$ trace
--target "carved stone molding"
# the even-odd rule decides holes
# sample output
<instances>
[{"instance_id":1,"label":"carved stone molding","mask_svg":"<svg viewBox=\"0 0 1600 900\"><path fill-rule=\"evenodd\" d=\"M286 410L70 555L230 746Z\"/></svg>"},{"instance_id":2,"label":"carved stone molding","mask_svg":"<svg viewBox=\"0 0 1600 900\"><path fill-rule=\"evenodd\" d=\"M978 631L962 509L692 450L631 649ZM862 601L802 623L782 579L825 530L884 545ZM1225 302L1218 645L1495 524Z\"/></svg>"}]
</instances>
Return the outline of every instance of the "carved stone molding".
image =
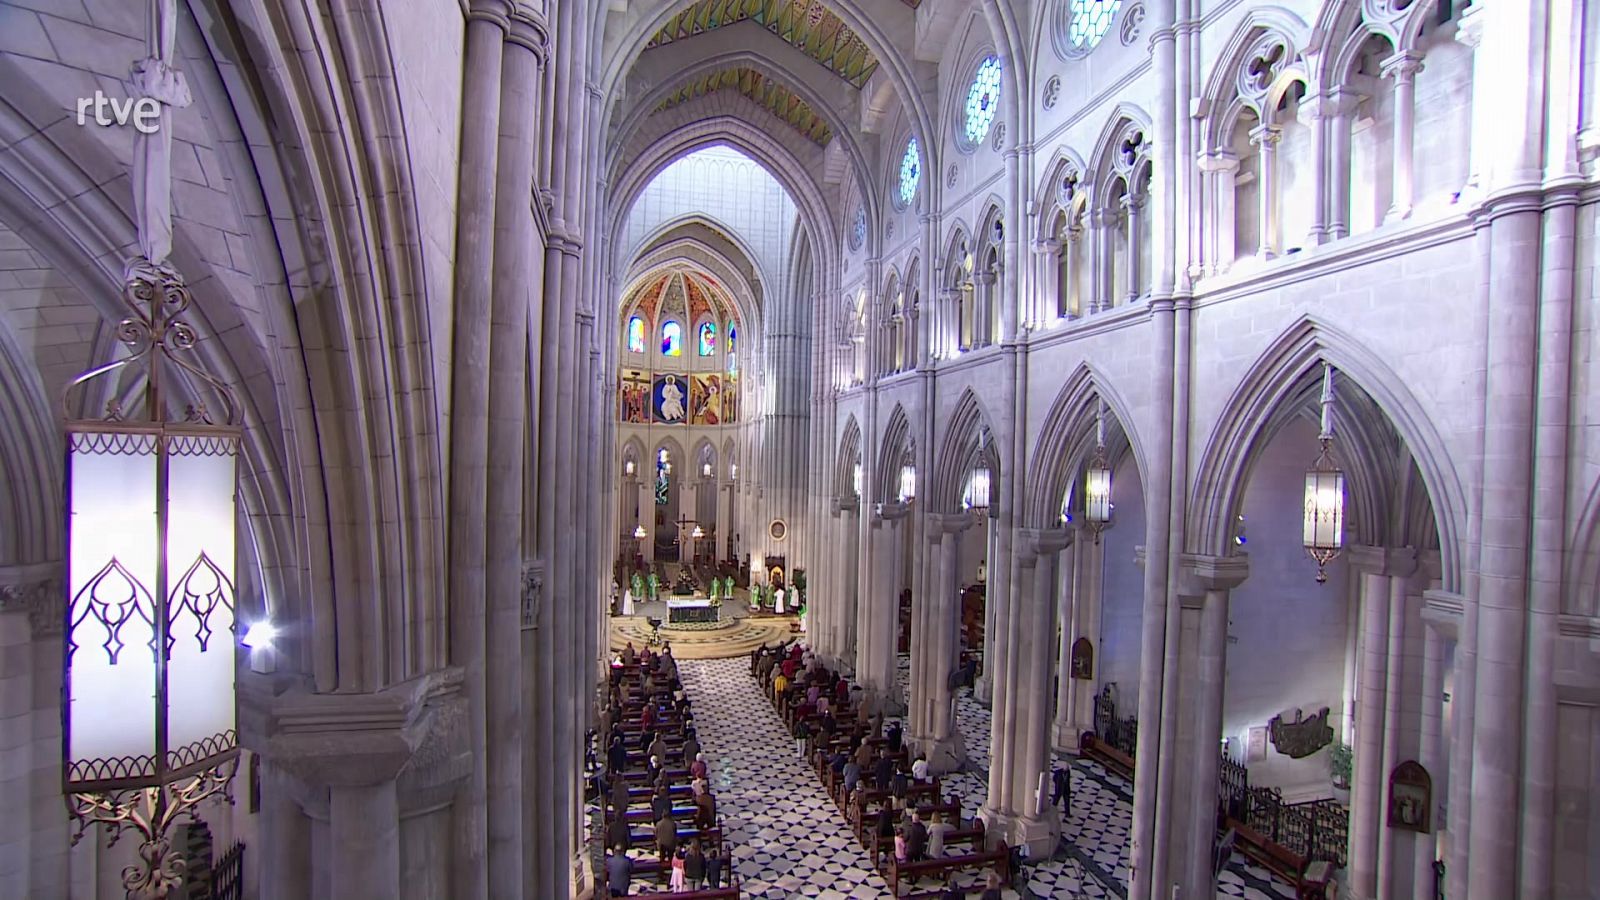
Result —
<instances>
[{"instance_id":1,"label":"carved stone molding","mask_svg":"<svg viewBox=\"0 0 1600 900\"><path fill-rule=\"evenodd\" d=\"M539 626L543 597L544 565L541 561L527 564L523 568L521 603L521 627L525 630L537 629Z\"/></svg>"},{"instance_id":2,"label":"carved stone molding","mask_svg":"<svg viewBox=\"0 0 1600 900\"><path fill-rule=\"evenodd\" d=\"M35 637L61 634L64 628L65 608L64 587L61 578L61 566L56 564L20 567L0 567L0 612L27 612L32 633Z\"/></svg>"}]
</instances>

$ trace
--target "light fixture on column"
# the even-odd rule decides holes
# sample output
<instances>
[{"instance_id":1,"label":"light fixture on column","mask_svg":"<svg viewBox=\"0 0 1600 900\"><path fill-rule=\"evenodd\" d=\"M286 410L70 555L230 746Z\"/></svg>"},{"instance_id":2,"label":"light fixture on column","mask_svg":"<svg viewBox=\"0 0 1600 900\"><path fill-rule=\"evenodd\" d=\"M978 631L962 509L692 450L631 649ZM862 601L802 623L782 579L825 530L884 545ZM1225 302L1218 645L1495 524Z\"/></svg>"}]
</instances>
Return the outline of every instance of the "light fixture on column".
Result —
<instances>
[{"instance_id":1,"label":"light fixture on column","mask_svg":"<svg viewBox=\"0 0 1600 900\"><path fill-rule=\"evenodd\" d=\"M122 872L129 898L162 898L182 883L186 863L166 837L170 824L210 798L228 798L237 763L235 683L237 611L235 590L236 464L241 438L237 405L221 382L180 357L198 341L194 328L179 320L191 303L190 291L174 268L139 257L128 263L123 297L132 310L115 331L130 353L78 377L67 387L66 410L75 387L141 360L147 368L145 419L129 419L115 400L100 420L67 419L66 486L68 566L64 658L63 789L75 824L74 843L95 823L140 833L139 863ZM226 421L215 425L201 402L189 407L181 422L168 419L167 363L180 367L188 384L219 397ZM275 631L265 618L250 627L250 646L265 648Z\"/></svg>"},{"instance_id":2,"label":"light fixture on column","mask_svg":"<svg viewBox=\"0 0 1600 900\"><path fill-rule=\"evenodd\" d=\"M859 500L862 495L863 481L863 470L861 464L858 462L853 465L852 474L852 483L855 496Z\"/></svg>"},{"instance_id":3,"label":"light fixture on column","mask_svg":"<svg viewBox=\"0 0 1600 900\"><path fill-rule=\"evenodd\" d=\"M1320 452L1305 477L1303 545L1318 565L1316 581L1323 584L1327 581L1326 565L1339 555L1342 548L1344 505L1344 473L1338 468L1332 453L1332 417L1334 398L1332 365L1324 363L1321 412Z\"/></svg>"},{"instance_id":4,"label":"light fixture on column","mask_svg":"<svg viewBox=\"0 0 1600 900\"><path fill-rule=\"evenodd\" d=\"M1093 535L1095 543L1099 543L1101 533L1110 523L1114 506L1111 501L1112 474L1105 448L1105 436L1104 405L1103 401L1097 405L1096 426L1096 447L1085 468L1084 480L1085 524Z\"/></svg>"},{"instance_id":5,"label":"light fixture on column","mask_svg":"<svg viewBox=\"0 0 1600 900\"><path fill-rule=\"evenodd\" d=\"M908 462L901 466L899 480L898 500L902 503L909 503L914 500L916 493L916 472L914 466Z\"/></svg>"},{"instance_id":6,"label":"light fixture on column","mask_svg":"<svg viewBox=\"0 0 1600 900\"><path fill-rule=\"evenodd\" d=\"M730 481L737 481L738 475L738 467L737 463L730 463Z\"/></svg>"},{"instance_id":7,"label":"light fixture on column","mask_svg":"<svg viewBox=\"0 0 1600 900\"><path fill-rule=\"evenodd\" d=\"M702 476L705 478L710 478L712 474L712 465L708 462L702 463Z\"/></svg>"},{"instance_id":8,"label":"light fixture on column","mask_svg":"<svg viewBox=\"0 0 1600 900\"><path fill-rule=\"evenodd\" d=\"M633 537L640 540L644 539L648 534L642 524L638 524L633 531Z\"/></svg>"},{"instance_id":9,"label":"light fixture on column","mask_svg":"<svg viewBox=\"0 0 1600 900\"><path fill-rule=\"evenodd\" d=\"M633 459L630 458L624 461L624 475L630 477L635 474L635 463Z\"/></svg>"}]
</instances>

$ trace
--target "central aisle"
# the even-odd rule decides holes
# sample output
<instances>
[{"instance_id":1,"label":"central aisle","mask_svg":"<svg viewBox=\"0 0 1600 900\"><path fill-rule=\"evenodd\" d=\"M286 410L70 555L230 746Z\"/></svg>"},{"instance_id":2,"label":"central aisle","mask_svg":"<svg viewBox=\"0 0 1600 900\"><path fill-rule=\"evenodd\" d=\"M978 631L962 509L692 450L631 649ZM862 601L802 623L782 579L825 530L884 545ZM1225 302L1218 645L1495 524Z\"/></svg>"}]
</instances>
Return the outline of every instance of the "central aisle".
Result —
<instances>
[{"instance_id":1,"label":"central aisle","mask_svg":"<svg viewBox=\"0 0 1600 900\"><path fill-rule=\"evenodd\" d=\"M843 817L825 793L816 776L796 754L795 743L750 674L748 657L717 660L681 660L678 670L694 711L698 736L714 769L711 778L726 841L731 842L744 896L761 900L795 897L842 898L876 898L888 896L887 884L873 871Z\"/></svg>"}]
</instances>

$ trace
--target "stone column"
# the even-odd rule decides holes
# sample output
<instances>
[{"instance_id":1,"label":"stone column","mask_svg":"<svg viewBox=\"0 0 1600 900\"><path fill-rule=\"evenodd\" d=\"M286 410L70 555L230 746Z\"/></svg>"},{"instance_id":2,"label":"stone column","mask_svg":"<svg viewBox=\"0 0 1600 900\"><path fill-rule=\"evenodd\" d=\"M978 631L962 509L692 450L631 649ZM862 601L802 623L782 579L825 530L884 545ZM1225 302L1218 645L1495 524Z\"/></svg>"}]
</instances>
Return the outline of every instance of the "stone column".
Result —
<instances>
[{"instance_id":1,"label":"stone column","mask_svg":"<svg viewBox=\"0 0 1600 900\"><path fill-rule=\"evenodd\" d=\"M1399 691L1398 676L1390 668L1390 653L1399 654L1398 636L1392 634L1404 607L1404 581L1416 568L1415 550L1358 547L1348 551L1348 565L1360 577L1360 641L1355 722L1354 766L1348 855L1349 889L1354 900L1372 900L1379 895L1380 845L1383 839L1386 786L1390 766L1385 753L1386 737L1385 722L1390 690Z\"/></svg>"},{"instance_id":2,"label":"stone column","mask_svg":"<svg viewBox=\"0 0 1600 900\"><path fill-rule=\"evenodd\" d=\"M836 644L841 648L841 657L849 660L851 666L858 674L861 670L860 643L861 634L858 629L858 617L861 604L858 573L861 543L859 539L859 507L845 507L839 517L838 533L842 549L838 577L839 611L835 621Z\"/></svg>"},{"instance_id":3,"label":"stone column","mask_svg":"<svg viewBox=\"0 0 1600 900\"><path fill-rule=\"evenodd\" d=\"M899 586L901 579L901 527L909 510L901 504L886 504L883 510L870 518L869 551L874 567L865 574L870 593L858 601L857 680L875 703L882 704L895 702Z\"/></svg>"},{"instance_id":4,"label":"stone column","mask_svg":"<svg viewBox=\"0 0 1600 900\"><path fill-rule=\"evenodd\" d=\"M1330 204L1329 191L1330 178L1329 163L1332 148L1330 130L1333 106L1328 91L1306 98L1301 101L1298 120L1310 129L1314 138L1312 170L1315 178L1313 188L1311 224L1304 240L1307 247L1320 245L1327 242Z\"/></svg>"},{"instance_id":5,"label":"stone column","mask_svg":"<svg viewBox=\"0 0 1600 900\"><path fill-rule=\"evenodd\" d=\"M998 534L998 520L989 516L983 521L987 526L982 534L985 543L984 564L988 574L984 587L984 630L982 648L982 671L977 680L974 690L977 701L986 704L991 704L994 680L998 663L997 642L997 577L999 555L996 551Z\"/></svg>"},{"instance_id":6,"label":"stone column","mask_svg":"<svg viewBox=\"0 0 1600 900\"><path fill-rule=\"evenodd\" d=\"M1350 90L1335 89L1329 93L1330 117L1328 128L1329 147L1326 174L1327 233L1330 240L1336 240L1350 235L1350 192L1352 157L1352 122L1363 96Z\"/></svg>"},{"instance_id":7,"label":"stone column","mask_svg":"<svg viewBox=\"0 0 1600 900\"><path fill-rule=\"evenodd\" d=\"M1235 226L1236 180L1239 161L1236 155L1223 149L1201 156L1200 167L1210 182L1210 195L1213 199L1210 206L1207 226L1211 236L1204 272L1212 274L1228 271L1236 255L1236 230Z\"/></svg>"},{"instance_id":8,"label":"stone column","mask_svg":"<svg viewBox=\"0 0 1600 900\"><path fill-rule=\"evenodd\" d=\"M1019 529L1013 544L1018 557L1017 578L1001 616L1010 649L1003 654L1005 665L996 682L988 798L979 814L1013 845L1025 844L1034 858L1053 855L1059 835L1060 819L1046 808L1040 796L1041 785L1047 785L1051 759L1049 720L1039 712L1048 707L1054 682L1051 664L1057 580L1057 557L1071 539L1066 529Z\"/></svg>"},{"instance_id":9,"label":"stone column","mask_svg":"<svg viewBox=\"0 0 1600 900\"><path fill-rule=\"evenodd\" d=\"M392 898L401 897L399 814L395 783L388 781L373 785L335 786L329 789L331 896L346 900Z\"/></svg>"},{"instance_id":10,"label":"stone column","mask_svg":"<svg viewBox=\"0 0 1600 900\"><path fill-rule=\"evenodd\" d=\"M1259 210L1258 221L1259 229L1258 256L1263 259L1275 258L1281 251L1279 229L1279 180L1276 157L1276 148L1282 136L1281 130L1275 126L1263 125L1251 130L1249 140L1258 147L1258 198Z\"/></svg>"},{"instance_id":11,"label":"stone column","mask_svg":"<svg viewBox=\"0 0 1600 900\"><path fill-rule=\"evenodd\" d=\"M728 557L729 538L731 530L733 493L735 486L731 481L724 481L719 487L717 493L716 537L715 548L716 561L720 562ZM724 460L724 466L728 465Z\"/></svg>"},{"instance_id":12,"label":"stone column","mask_svg":"<svg viewBox=\"0 0 1600 900\"><path fill-rule=\"evenodd\" d=\"M529 411L527 368L528 317L542 309L542 298L527 289L542 282L543 255L532 214L534 151L539 101L539 73L547 39L543 23L520 11L511 21L503 51L498 168L495 195L495 245L510 251L494 253L490 346L488 481L498 486L487 494L488 629L485 656L487 670L502 674L486 679L488 891L493 898L522 896L524 722L521 677L507 677L521 667L523 474Z\"/></svg>"},{"instance_id":13,"label":"stone column","mask_svg":"<svg viewBox=\"0 0 1600 900\"><path fill-rule=\"evenodd\" d=\"M1140 296L1140 275L1139 268L1141 219L1146 198L1130 194L1124 195L1122 202L1124 208L1127 231L1126 253L1127 289L1123 298L1126 304L1133 304Z\"/></svg>"},{"instance_id":14,"label":"stone column","mask_svg":"<svg viewBox=\"0 0 1600 900\"><path fill-rule=\"evenodd\" d=\"M1438 783L1440 774L1446 772L1443 756L1443 719L1445 638L1434 623L1425 621L1422 665L1420 727L1418 761L1436 781L1428 816L1433 827L1430 832L1416 834L1411 879L1413 894L1420 894L1431 887L1434 877L1433 864L1437 855L1438 833L1443 823L1439 814L1445 796Z\"/></svg>"},{"instance_id":15,"label":"stone column","mask_svg":"<svg viewBox=\"0 0 1600 900\"><path fill-rule=\"evenodd\" d=\"M471 741L471 774L455 801L454 876L453 893L467 900L487 897L487 727L485 665L487 630L487 539L484 515L487 504L487 445L489 432L490 352L496 182L503 45L509 26L510 4L502 2L472 3L467 22L461 140L453 320L453 368L450 428L449 566L451 661L464 669Z\"/></svg>"},{"instance_id":16,"label":"stone column","mask_svg":"<svg viewBox=\"0 0 1600 900\"><path fill-rule=\"evenodd\" d=\"M1094 314L1112 306L1113 274L1113 245L1111 234L1116 218L1109 208L1096 208L1088 214L1092 231L1093 262L1091 272L1091 294L1088 312Z\"/></svg>"},{"instance_id":17,"label":"stone column","mask_svg":"<svg viewBox=\"0 0 1600 900\"><path fill-rule=\"evenodd\" d=\"M1400 52L1384 60L1382 64L1382 76L1394 79L1392 204L1385 216L1385 222L1408 218L1414 201L1413 172L1413 148L1415 109L1415 75L1422 70L1422 56L1409 52Z\"/></svg>"},{"instance_id":18,"label":"stone column","mask_svg":"<svg viewBox=\"0 0 1600 900\"><path fill-rule=\"evenodd\" d=\"M964 739L956 725L954 710L955 697L948 684L959 655L960 597L957 575L962 533L973 524L970 515L929 513L926 518L929 550L932 562L928 590L913 606L913 618L921 624L914 631L912 700L914 707L920 709L919 727L912 735L920 749L926 754L930 767L941 773L957 770L966 758Z\"/></svg>"},{"instance_id":19,"label":"stone column","mask_svg":"<svg viewBox=\"0 0 1600 900\"><path fill-rule=\"evenodd\" d=\"M639 522L645 528L645 535L640 542L640 552L646 564L653 564L655 556L656 518L654 467L654 457L648 462L650 477L644 477L645 471L641 471L641 477L638 488Z\"/></svg>"},{"instance_id":20,"label":"stone column","mask_svg":"<svg viewBox=\"0 0 1600 900\"><path fill-rule=\"evenodd\" d=\"M1076 623L1079 561L1084 553L1076 531L1071 547L1059 558L1056 591L1056 605L1055 702L1052 724L1053 745L1058 748L1066 747L1070 738L1072 705L1075 686L1071 670L1071 649L1078 635ZM1076 753L1077 743L1071 741L1069 750Z\"/></svg>"}]
</instances>

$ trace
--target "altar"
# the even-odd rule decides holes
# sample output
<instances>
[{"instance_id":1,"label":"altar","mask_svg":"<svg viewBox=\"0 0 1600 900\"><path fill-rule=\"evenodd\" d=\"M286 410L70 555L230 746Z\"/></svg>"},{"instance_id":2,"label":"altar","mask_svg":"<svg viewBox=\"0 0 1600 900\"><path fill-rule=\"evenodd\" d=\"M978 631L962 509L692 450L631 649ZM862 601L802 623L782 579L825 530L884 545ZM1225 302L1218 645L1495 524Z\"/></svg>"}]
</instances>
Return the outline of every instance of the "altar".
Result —
<instances>
[{"instance_id":1,"label":"altar","mask_svg":"<svg viewBox=\"0 0 1600 900\"><path fill-rule=\"evenodd\" d=\"M669 624L704 623L718 622L720 607L713 605L709 598L701 596L694 597L672 597L667 600Z\"/></svg>"}]
</instances>

